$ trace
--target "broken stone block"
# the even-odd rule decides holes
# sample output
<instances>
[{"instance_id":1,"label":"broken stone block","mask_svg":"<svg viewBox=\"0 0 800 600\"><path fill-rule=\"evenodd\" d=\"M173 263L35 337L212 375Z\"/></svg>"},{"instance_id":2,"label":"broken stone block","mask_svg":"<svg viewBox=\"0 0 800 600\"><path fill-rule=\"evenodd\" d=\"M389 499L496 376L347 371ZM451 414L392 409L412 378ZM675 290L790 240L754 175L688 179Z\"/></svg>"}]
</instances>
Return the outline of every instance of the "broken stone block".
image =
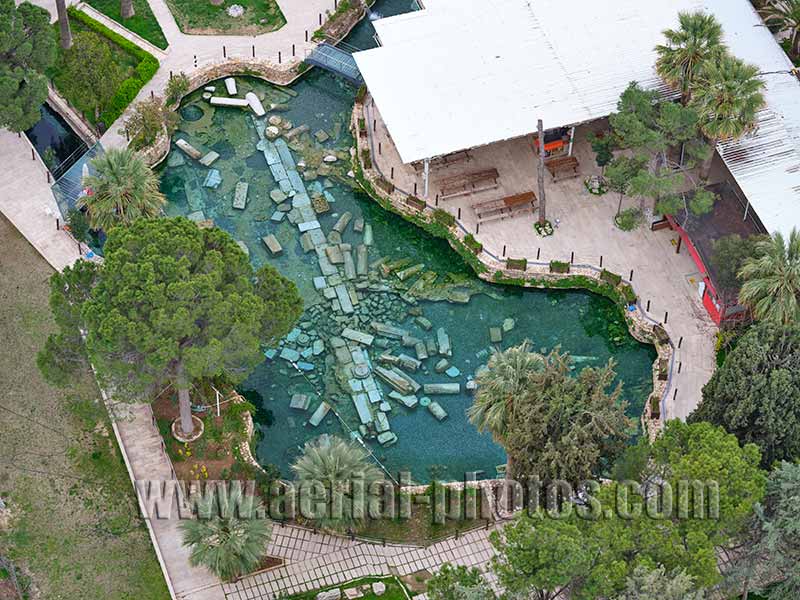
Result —
<instances>
[{"instance_id":1,"label":"broken stone block","mask_svg":"<svg viewBox=\"0 0 800 600\"><path fill-rule=\"evenodd\" d=\"M386 585L382 582L373 582L371 588L372 586L372 592L377 596L383 595L386 590Z\"/></svg>"},{"instance_id":2,"label":"broken stone block","mask_svg":"<svg viewBox=\"0 0 800 600\"><path fill-rule=\"evenodd\" d=\"M214 151L210 151L199 160L200 164L204 166L209 167L219 158L219 154Z\"/></svg>"},{"instance_id":3,"label":"broken stone block","mask_svg":"<svg viewBox=\"0 0 800 600\"><path fill-rule=\"evenodd\" d=\"M352 217L352 214L348 211L347 211L341 215L334 226L333 230L343 234Z\"/></svg>"},{"instance_id":4,"label":"broken stone block","mask_svg":"<svg viewBox=\"0 0 800 600\"><path fill-rule=\"evenodd\" d=\"M221 173L216 169L210 169L205 178L202 186L209 188L214 189L218 188L222 181Z\"/></svg>"},{"instance_id":5,"label":"broken stone block","mask_svg":"<svg viewBox=\"0 0 800 600\"><path fill-rule=\"evenodd\" d=\"M395 433L390 431L387 431L382 433L377 436L377 440L383 447L387 447L392 445L397 442L397 437Z\"/></svg>"},{"instance_id":6,"label":"broken stone block","mask_svg":"<svg viewBox=\"0 0 800 600\"><path fill-rule=\"evenodd\" d=\"M282 248L280 244L274 234L269 234L269 235L262 237L262 241L267 248L273 256L277 255L282 253Z\"/></svg>"},{"instance_id":7,"label":"broken stone block","mask_svg":"<svg viewBox=\"0 0 800 600\"><path fill-rule=\"evenodd\" d=\"M461 372L460 371L457 367L453 366L450 366L445 372L446 375L452 378L456 378L460 376Z\"/></svg>"},{"instance_id":8,"label":"broken stone block","mask_svg":"<svg viewBox=\"0 0 800 600\"><path fill-rule=\"evenodd\" d=\"M433 401L427 407L430 413L439 421L445 420L448 416L447 412L440 406L437 402Z\"/></svg>"},{"instance_id":9,"label":"broken stone block","mask_svg":"<svg viewBox=\"0 0 800 600\"><path fill-rule=\"evenodd\" d=\"M426 318L422 316L417 316L414 320L417 325L423 329L427 331L431 329L432 325L431 321Z\"/></svg>"},{"instance_id":10,"label":"broken stone block","mask_svg":"<svg viewBox=\"0 0 800 600\"><path fill-rule=\"evenodd\" d=\"M244 210L246 207L249 184L241 181L236 184L233 202L233 208L240 210Z\"/></svg>"},{"instance_id":11,"label":"broken stone block","mask_svg":"<svg viewBox=\"0 0 800 600\"><path fill-rule=\"evenodd\" d=\"M423 342L418 342L415 346L415 350L417 357L417 359L421 361L427 359L428 355L426 347Z\"/></svg>"},{"instance_id":12,"label":"broken stone block","mask_svg":"<svg viewBox=\"0 0 800 600\"><path fill-rule=\"evenodd\" d=\"M318 276L313 278L313 284L316 290L320 290L325 288L326 286L327 288L327 283L325 277L322 276Z\"/></svg>"},{"instance_id":13,"label":"broken stone block","mask_svg":"<svg viewBox=\"0 0 800 600\"><path fill-rule=\"evenodd\" d=\"M345 328L341 334L342 337L363 345L367 346L371 346L374 340L374 336L366 333L362 332L349 328Z\"/></svg>"},{"instance_id":14,"label":"broken stone block","mask_svg":"<svg viewBox=\"0 0 800 600\"><path fill-rule=\"evenodd\" d=\"M311 401L310 397L304 394L294 394L291 398L290 404L290 408L295 410L306 411L309 407Z\"/></svg>"},{"instance_id":15,"label":"broken stone block","mask_svg":"<svg viewBox=\"0 0 800 600\"><path fill-rule=\"evenodd\" d=\"M425 394L436 395L451 395L460 393L460 383L427 383L423 385L423 390Z\"/></svg>"},{"instance_id":16,"label":"broken stone block","mask_svg":"<svg viewBox=\"0 0 800 600\"><path fill-rule=\"evenodd\" d=\"M502 342L502 333L501 328L495 327L489 328L490 341L493 343L498 343Z\"/></svg>"},{"instance_id":17,"label":"broken stone block","mask_svg":"<svg viewBox=\"0 0 800 600\"><path fill-rule=\"evenodd\" d=\"M283 202L287 199L287 195L282 191L277 188L270 191L270 197L277 205Z\"/></svg>"},{"instance_id":18,"label":"broken stone block","mask_svg":"<svg viewBox=\"0 0 800 600\"><path fill-rule=\"evenodd\" d=\"M515 325L515 320L512 318L505 318L502 324L502 331L506 333L507 333L514 329Z\"/></svg>"},{"instance_id":19,"label":"broken stone block","mask_svg":"<svg viewBox=\"0 0 800 600\"><path fill-rule=\"evenodd\" d=\"M449 368L450 364L448 360L444 359L441 359L435 364L434 369L436 373L443 373Z\"/></svg>"},{"instance_id":20,"label":"broken stone block","mask_svg":"<svg viewBox=\"0 0 800 600\"><path fill-rule=\"evenodd\" d=\"M436 333L438 350L440 355L449 357L452 356L452 351L450 339L444 329L445 328L438 328Z\"/></svg>"}]
</instances>

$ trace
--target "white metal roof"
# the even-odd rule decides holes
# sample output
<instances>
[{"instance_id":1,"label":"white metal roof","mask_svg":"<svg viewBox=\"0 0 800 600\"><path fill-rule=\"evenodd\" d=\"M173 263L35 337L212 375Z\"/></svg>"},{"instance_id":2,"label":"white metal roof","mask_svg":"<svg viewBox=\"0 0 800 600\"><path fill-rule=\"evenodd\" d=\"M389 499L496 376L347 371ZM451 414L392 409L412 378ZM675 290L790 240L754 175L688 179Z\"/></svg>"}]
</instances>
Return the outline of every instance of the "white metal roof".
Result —
<instances>
[{"instance_id":1,"label":"white metal roof","mask_svg":"<svg viewBox=\"0 0 800 600\"><path fill-rule=\"evenodd\" d=\"M747 0L705 0L706 8L717 16L723 27L726 42L732 54L758 67L766 86L764 93L766 106L759 114L757 127L754 132L737 140L718 144L718 151L765 227L770 232L780 231L786 235L794 227L800 228L800 82L793 76L786 73L793 66Z\"/></svg>"},{"instance_id":2,"label":"white metal roof","mask_svg":"<svg viewBox=\"0 0 800 600\"><path fill-rule=\"evenodd\" d=\"M652 87L663 87L652 68L655 61L654 47L661 39L661 30L677 23L677 10L695 7L700 0L676 0L643 3L639 0L614 0L610 3L593 0L427 0L425 10L374 21L383 46L355 54L355 59L404 162L408 163L535 132L539 117L544 120L545 128L580 123L608 115L616 105L620 93L633 80Z\"/></svg>"},{"instance_id":3,"label":"white metal roof","mask_svg":"<svg viewBox=\"0 0 800 600\"><path fill-rule=\"evenodd\" d=\"M407 163L533 133L540 117L546 128L576 124L603 117L614 111L619 95L632 80L652 89L667 90L654 71L655 45L663 40L661 30L676 26L678 11L704 9L717 15L732 53L766 71L786 71L792 67L747 0L664 0L656 3L631 0L427 0L425 10L374 21L383 47L356 53L355 59L403 161ZM792 75L765 75L767 107L761 114L755 134L719 146L723 159L769 231L787 231L800 223L800 84Z\"/></svg>"}]
</instances>

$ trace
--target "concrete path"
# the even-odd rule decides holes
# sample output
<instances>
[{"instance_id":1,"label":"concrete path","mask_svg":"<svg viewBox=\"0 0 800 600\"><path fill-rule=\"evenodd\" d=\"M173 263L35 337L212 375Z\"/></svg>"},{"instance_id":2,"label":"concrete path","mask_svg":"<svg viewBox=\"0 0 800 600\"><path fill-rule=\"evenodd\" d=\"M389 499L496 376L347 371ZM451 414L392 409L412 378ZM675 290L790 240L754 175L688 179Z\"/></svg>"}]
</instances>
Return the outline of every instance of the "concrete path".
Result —
<instances>
[{"instance_id":1,"label":"concrete path","mask_svg":"<svg viewBox=\"0 0 800 600\"><path fill-rule=\"evenodd\" d=\"M685 419L700 401L702 388L716 368L714 349L716 327L701 304L698 286L702 279L686 248L677 255L677 234L669 230L653 231L643 225L628 233L614 226L613 217L617 210L618 196L612 193L594 197L586 190L583 182L590 174L600 174L586 136L595 123L576 129L574 151L580 162L581 176L553 183L549 174L545 174L547 197L547 218L557 226L555 234L544 238L535 233L533 225L538 216L531 213L478 224L473 205L482 201L501 198L529 190L537 190L537 161L530 138L520 138L470 150L470 161L432 172L428 201L433 206L440 191L440 181L447 176L493 168L499 171L498 188L437 202L438 206L456 216L465 230L472 233L496 259L521 258L544 265L554 260L606 268L631 281L641 305L652 320L663 324L676 346L674 369L666 401L666 417ZM368 101L367 112L373 163L401 190L423 196L422 176L411 165L403 165L377 109ZM623 208L639 204L635 199L625 198Z\"/></svg>"},{"instance_id":2,"label":"concrete path","mask_svg":"<svg viewBox=\"0 0 800 600\"><path fill-rule=\"evenodd\" d=\"M57 229L57 219L60 215L48 178L48 171L37 154L32 154L33 147L25 134L20 135L0 128L0 162L3 166L4 175L0 179L0 210L56 270L61 270L74 262L79 256L77 244L65 231Z\"/></svg>"},{"instance_id":3,"label":"concrete path","mask_svg":"<svg viewBox=\"0 0 800 600\"><path fill-rule=\"evenodd\" d=\"M358 578L393 574L404 576L424 570L435 573L444 562L484 569L495 553L488 539L491 530L479 530L441 541L426 547L393 544L381 545L320 535L301 528L276 526L269 550L271 555L286 559L289 564L255 575L246 577L234 584L223 584L224 596L230 600L270 599L340 584ZM330 538L340 541L339 549L331 545ZM486 577L490 583L494 583L492 574L487 572Z\"/></svg>"},{"instance_id":4,"label":"concrete path","mask_svg":"<svg viewBox=\"0 0 800 600\"><path fill-rule=\"evenodd\" d=\"M158 56L161 65L154 77L142 89L132 104L150 97L151 92L163 97L165 87L171 73L183 72L190 76L196 70L222 63L231 58L255 58L261 60L290 68L301 61L316 44L310 41L314 31L319 28L320 15L325 19L326 13L334 10L334 0L277 0L286 19L286 23L280 30L256 36L204 35L190 35L182 33L164 0L147 0L169 43L167 50ZM121 147L126 145L125 135L120 133L126 115L123 114L100 139L104 148ZM127 38L136 43L138 37L128 33Z\"/></svg>"}]
</instances>

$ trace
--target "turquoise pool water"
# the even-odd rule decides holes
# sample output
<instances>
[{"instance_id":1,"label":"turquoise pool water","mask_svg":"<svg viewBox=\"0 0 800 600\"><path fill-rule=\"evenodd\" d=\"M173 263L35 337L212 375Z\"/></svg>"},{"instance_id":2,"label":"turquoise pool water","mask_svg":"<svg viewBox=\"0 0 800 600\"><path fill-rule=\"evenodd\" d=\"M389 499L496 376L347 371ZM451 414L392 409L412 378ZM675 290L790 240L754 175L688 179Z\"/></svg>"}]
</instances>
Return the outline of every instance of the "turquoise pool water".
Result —
<instances>
[{"instance_id":1,"label":"turquoise pool water","mask_svg":"<svg viewBox=\"0 0 800 600\"><path fill-rule=\"evenodd\" d=\"M398 442L385 448L372 438L365 441L378 459L391 471L408 470L418 482L433 478L458 479L467 471L480 470L493 477L496 466L505 462L503 450L469 423L464 412L473 400L465 385L477 368L486 363L491 346L488 330L511 318L516 323L496 347L506 348L528 338L535 349L546 351L558 345L576 357L576 368L603 364L613 357L631 416L638 417L649 392L654 350L631 339L620 315L608 300L586 293L508 289L479 281L448 245L386 211L352 187L347 157L352 141L347 128L355 89L331 75L315 70L308 73L287 92L255 79L237 78L240 94L251 90L288 110L276 113L293 128L308 126L289 142L293 162L305 164L308 195L330 199L328 212L316 215L322 231L328 235L341 215L349 211L353 217L341 238L355 250L364 240L364 231L353 230L359 219L371 227L373 242L369 249L370 274L347 283L361 299L353 315L343 315L313 284L320 271L317 255L302 248L298 228L285 217L279 224L271 220L284 202L275 202L270 195L278 186L259 144L259 127L248 111L210 106L197 91L185 100L176 137L185 139L203 152L214 150L221 156L211 165L223 179L217 190L203 186L210 170L173 148L162 174L162 187L170 201L167 213L188 215L197 220L210 220L245 244L256 267L268 261L297 283L305 302L305 314L286 346L301 351L320 341L326 346L322 353L305 352L314 369L300 373L281 358L266 359L241 388L256 390L265 398L256 419L262 435L256 452L260 461L277 465L284 474L306 440L325 432L346 435L358 429L359 417L353 401L336 374L342 372L331 343L347 326L369 333L372 319L400 327L421 341L435 337L436 328L442 327L450 337L453 355L447 361L459 371L453 378L433 371L439 357L426 359L419 371L409 374L419 383L460 383L459 395L431 396L449 415L440 423L422 405L409 410L393 400L386 416ZM423 264L428 277L436 276L434 295L451 297L459 302L418 300L412 305L400 298L417 277L401 282L395 274L381 274L379 260L407 259L408 265ZM387 349L374 345L366 351L374 367L382 351L415 356L415 349L387 338ZM322 399L328 400L345 424L330 412L317 428L305 423ZM361 48L371 45L371 25L364 21L348 41ZM231 207L237 182L249 183L248 202L244 211ZM410 9L413 3L403 0L376 4L375 10L385 15ZM284 249L281 255L272 258L260 239L272 233ZM305 394L311 399L308 412L288 408L293 394ZM420 314L434 325L432 331L423 330L414 320ZM339 155L335 163L322 162L326 155ZM380 383L384 396L391 389Z\"/></svg>"}]
</instances>

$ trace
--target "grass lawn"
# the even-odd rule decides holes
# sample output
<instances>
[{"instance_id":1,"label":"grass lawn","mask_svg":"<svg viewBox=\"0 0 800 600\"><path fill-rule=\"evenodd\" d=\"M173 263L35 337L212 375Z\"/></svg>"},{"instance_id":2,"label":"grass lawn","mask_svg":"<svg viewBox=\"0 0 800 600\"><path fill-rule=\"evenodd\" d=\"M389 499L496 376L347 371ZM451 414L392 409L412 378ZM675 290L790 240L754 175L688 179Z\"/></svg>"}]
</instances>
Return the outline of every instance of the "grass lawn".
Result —
<instances>
[{"instance_id":1,"label":"grass lawn","mask_svg":"<svg viewBox=\"0 0 800 600\"><path fill-rule=\"evenodd\" d=\"M140 517L131 484L93 378L88 373L81 383L64 389L54 389L44 382L36 366L36 354L54 327L48 306L49 278L53 270L4 217L0 216L0 247L4 248L0 266L0 335L5 342L0 346L0 385L4 391L0 406L0 495L12 510L11 528L0 531L0 554L8 557L42 598L162 600L169 597L150 539Z\"/></svg>"},{"instance_id":2,"label":"grass lawn","mask_svg":"<svg viewBox=\"0 0 800 600\"><path fill-rule=\"evenodd\" d=\"M87 0L87 3L97 10L131 31L137 34L160 49L166 49L168 45L167 41L156 19L151 10L147 0L133 0L135 14L132 18L123 20L121 16L119 0Z\"/></svg>"},{"instance_id":3,"label":"grass lawn","mask_svg":"<svg viewBox=\"0 0 800 600\"><path fill-rule=\"evenodd\" d=\"M222 4L215 6L208 0L166 0L168 5L180 28L184 33L199 34L210 34L219 33L245 35L254 35L280 29L286 22L276 0L223 0ZM244 7L244 14L236 18L229 16L226 11L234 3ZM101 0L108 3L114 0Z\"/></svg>"},{"instance_id":4,"label":"grass lawn","mask_svg":"<svg viewBox=\"0 0 800 600\"><path fill-rule=\"evenodd\" d=\"M409 596L404 586L394 577L387 577L385 578L364 578L352 581L339 586L331 586L287 597L291 600L313 600L317 594L321 591L337 587L342 590L363 586L362 591L364 592L363 597L359 600L408 600ZM385 584L386 588L385 592L379 597L371 592L371 588L367 588L370 584L379 581Z\"/></svg>"}]
</instances>

